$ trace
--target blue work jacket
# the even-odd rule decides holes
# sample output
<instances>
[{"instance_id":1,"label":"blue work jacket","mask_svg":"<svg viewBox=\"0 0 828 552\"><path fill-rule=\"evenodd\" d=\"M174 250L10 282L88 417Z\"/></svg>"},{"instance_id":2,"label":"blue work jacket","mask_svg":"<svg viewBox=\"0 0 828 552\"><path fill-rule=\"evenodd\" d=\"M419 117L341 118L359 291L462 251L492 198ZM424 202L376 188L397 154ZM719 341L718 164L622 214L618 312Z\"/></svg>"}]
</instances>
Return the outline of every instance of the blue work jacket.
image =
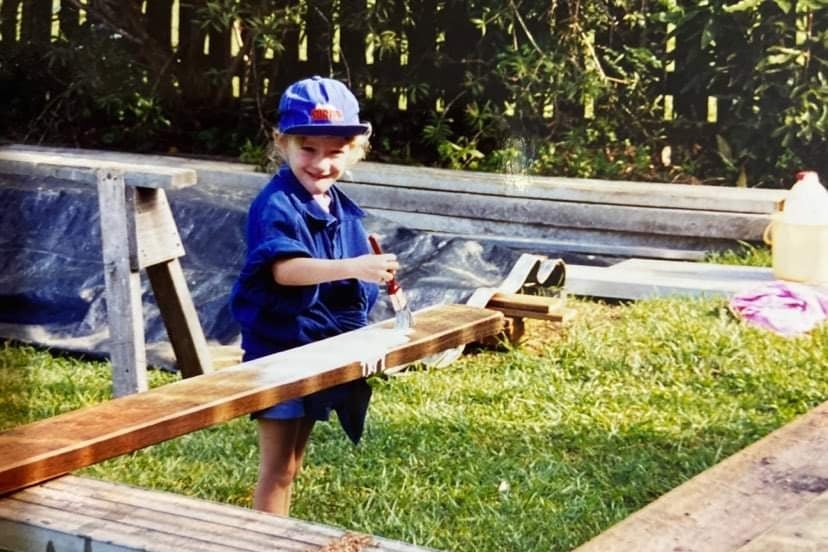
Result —
<instances>
[{"instance_id":1,"label":"blue work jacket","mask_svg":"<svg viewBox=\"0 0 828 552\"><path fill-rule=\"evenodd\" d=\"M349 279L304 286L282 286L273 280L272 263L280 258L301 257L336 259L356 257L370 252L366 233L362 223L364 212L335 185L328 191L331 198L330 213L326 212L296 178L289 168L284 164L250 205L247 224L247 257L231 294L231 309L240 326L245 361L313 342L367 325L369 311L377 300L378 285L354 279ZM344 423L341 407L356 407L361 405L347 405L347 389L355 387L346 385L342 388L306 397L306 410L318 419L327 419L327 411L335 409ZM354 436L343 422L343 427L354 441ZM361 434L362 423L360 419L358 429ZM367 390L363 389L356 394L365 394ZM363 406L367 409L367 397Z\"/></svg>"}]
</instances>

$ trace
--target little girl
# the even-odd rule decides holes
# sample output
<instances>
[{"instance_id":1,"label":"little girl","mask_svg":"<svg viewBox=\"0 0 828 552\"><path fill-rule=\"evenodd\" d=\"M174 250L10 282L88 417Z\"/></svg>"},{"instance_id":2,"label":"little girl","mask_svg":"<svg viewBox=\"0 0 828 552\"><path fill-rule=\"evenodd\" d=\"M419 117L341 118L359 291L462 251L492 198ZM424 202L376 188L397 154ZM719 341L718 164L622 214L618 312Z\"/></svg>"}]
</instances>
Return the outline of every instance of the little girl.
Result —
<instances>
[{"instance_id":1,"label":"little girl","mask_svg":"<svg viewBox=\"0 0 828 552\"><path fill-rule=\"evenodd\" d=\"M371 126L359 121L359 108L357 100L343 82L317 76L297 82L287 88L280 101L278 132L274 132L274 142L284 164L250 205L247 226L247 257L231 296L232 311L240 325L246 361L309 343L367 325L368 313L378 297L378 283L390 280L398 266L395 254L372 255L362 221L365 213L334 184L344 171L366 155ZM356 445L360 439L371 391L364 379L277 404L254 414L259 429L260 469L253 499L253 508L282 515L288 515L293 482L300 469L307 440L316 420L327 420L331 410L335 410L345 432Z\"/></svg>"}]
</instances>

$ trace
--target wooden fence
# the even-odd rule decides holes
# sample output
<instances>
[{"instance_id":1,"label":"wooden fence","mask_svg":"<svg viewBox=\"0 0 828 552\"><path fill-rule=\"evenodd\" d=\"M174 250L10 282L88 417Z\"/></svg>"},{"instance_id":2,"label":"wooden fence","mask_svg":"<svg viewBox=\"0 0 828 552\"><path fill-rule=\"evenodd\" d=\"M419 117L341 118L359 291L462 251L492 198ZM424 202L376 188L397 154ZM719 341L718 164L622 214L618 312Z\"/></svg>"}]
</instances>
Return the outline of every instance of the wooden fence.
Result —
<instances>
[{"instance_id":1,"label":"wooden fence","mask_svg":"<svg viewBox=\"0 0 828 552\"><path fill-rule=\"evenodd\" d=\"M312 74L335 75L349 82L364 99L381 98L384 106L396 104L401 111L418 105L439 110L461 92L463 72L493 60L504 45L504 36L486 37L473 23L469 2L446 0L410 0L391 2L382 22L354 21L355 16L361 17L380 0L269 0L272 15L283 19L274 28L282 29L278 50L252 42L253 33L238 18L228 20L223 28L203 23L208 0L132 0L123 2L123 14L108 13L105 0L4 0L0 9L0 48L24 42L43 44L62 36L70 40L95 12L109 23L138 25L124 30L146 45L152 45L159 51L146 53L150 66L169 74L169 81L160 85L174 87L184 103L209 101L227 106L246 100L260 102L270 111L287 83ZM694 76L681 72L686 60L705 55L700 51L676 51L674 40L668 38L669 24L650 25L640 40L652 44L662 42L666 68L658 76L663 82L663 94L659 99L665 120L673 119L677 111L690 118L712 122L727 108L716 99L734 91L711 89L700 95ZM584 30L586 52L617 41L618 29ZM527 35L548 39L555 22L547 20L551 9L524 23ZM570 111L566 116L591 117L596 108L587 92L581 105L557 106ZM492 87L487 92L496 103L508 102L505 91ZM387 52L383 46L388 36L393 37L396 46ZM569 8L561 8L557 17L567 17ZM412 81L419 83L420 91L411 90ZM792 12L791 25L798 14Z\"/></svg>"},{"instance_id":2,"label":"wooden fence","mask_svg":"<svg viewBox=\"0 0 828 552\"><path fill-rule=\"evenodd\" d=\"M315 74L337 77L351 86L360 101L364 117L379 129L373 142L375 159L503 172L669 181L678 178L778 187L796 170L806 167L826 173L819 67L827 56L822 38L828 11L811 0L747 2L649 2L585 0L512 0L120 0L1 0L0 5L0 97L9 107L1 132L17 142L70 143L84 147L239 155L248 160L261 155L282 90L291 82Z\"/></svg>"}]
</instances>

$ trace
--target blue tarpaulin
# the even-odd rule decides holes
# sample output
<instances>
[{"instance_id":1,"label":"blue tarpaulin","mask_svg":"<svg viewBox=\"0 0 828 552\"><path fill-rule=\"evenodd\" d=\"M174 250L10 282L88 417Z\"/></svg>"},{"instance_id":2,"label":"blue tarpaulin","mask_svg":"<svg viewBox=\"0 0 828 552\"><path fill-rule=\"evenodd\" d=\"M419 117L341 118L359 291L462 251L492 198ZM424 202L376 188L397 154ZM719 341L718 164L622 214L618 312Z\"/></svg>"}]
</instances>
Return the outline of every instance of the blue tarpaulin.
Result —
<instances>
[{"instance_id":1,"label":"blue tarpaulin","mask_svg":"<svg viewBox=\"0 0 828 552\"><path fill-rule=\"evenodd\" d=\"M0 202L3 211L0 220L0 338L19 340L61 350L99 356L106 355L107 323L97 195L94 186L66 180L0 174ZM166 192L187 253L181 261L198 315L209 343L238 344L240 330L231 316L228 303L229 292L244 258L243 230L248 205L257 191L252 188L198 184L194 187ZM440 303L463 303L479 287L498 287L520 256L519 252L496 245L411 231L380 217L369 215L366 221L367 231L379 234L386 251L396 253L402 265L398 278L414 309ZM149 362L161 366L173 366L173 359L157 345L167 342L166 332L145 274L142 278L146 338ZM375 322L394 316L383 293L371 316Z\"/></svg>"}]
</instances>

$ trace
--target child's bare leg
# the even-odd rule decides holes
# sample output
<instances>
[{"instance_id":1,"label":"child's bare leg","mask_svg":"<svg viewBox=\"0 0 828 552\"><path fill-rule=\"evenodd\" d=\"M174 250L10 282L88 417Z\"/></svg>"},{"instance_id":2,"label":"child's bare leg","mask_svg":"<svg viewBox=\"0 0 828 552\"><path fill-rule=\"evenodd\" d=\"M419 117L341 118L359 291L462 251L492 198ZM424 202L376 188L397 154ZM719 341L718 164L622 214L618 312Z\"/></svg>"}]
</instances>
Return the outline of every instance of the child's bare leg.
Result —
<instances>
[{"instance_id":1,"label":"child's bare leg","mask_svg":"<svg viewBox=\"0 0 828 552\"><path fill-rule=\"evenodd\" d=\"M256 485L252 508L286 516L289 512L293 480L299 474L307 441L315 421L308 418L285 420L274 420L258 418L260 458L259 478Z\"/></svg>"}]
</instances>

